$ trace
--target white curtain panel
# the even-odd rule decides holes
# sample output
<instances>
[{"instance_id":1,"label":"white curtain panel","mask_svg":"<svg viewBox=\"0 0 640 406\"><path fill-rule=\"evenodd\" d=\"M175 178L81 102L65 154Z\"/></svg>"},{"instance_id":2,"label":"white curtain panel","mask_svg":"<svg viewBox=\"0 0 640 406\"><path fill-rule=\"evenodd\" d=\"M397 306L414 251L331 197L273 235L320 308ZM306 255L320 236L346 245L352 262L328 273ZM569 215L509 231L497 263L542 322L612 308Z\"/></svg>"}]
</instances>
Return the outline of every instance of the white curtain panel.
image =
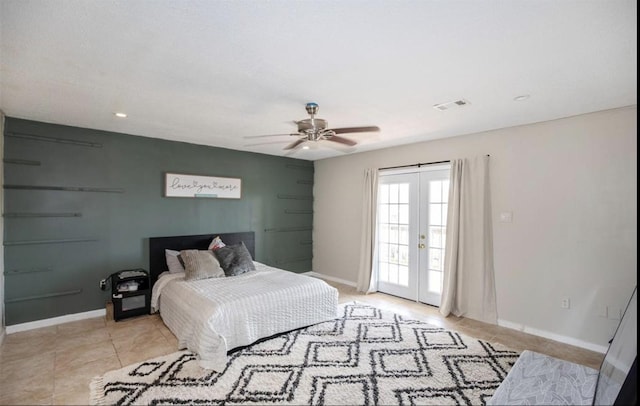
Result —
<instances>
[{"instance_id":1,"label":"white curtain panel","mask_svg":"<svg viewBox=\"0 0 640 406\"><path fill-rule=\"evenodd\" d=\"M357 286L358 292L371 293L377 291L377 282L375 273L373 271L373 262L377 238L376 235L377 210L378 168L370 168L365 170L362 210L362 221L361 244Z\"/></svg>"},{"instance_id":2,"label":"white curtain panel","mask_svg":"<svg viewBox=\"0 0 640 406\"><path fill-rule=\"evenodd\" d=\"M447 225L443 291L440 309L440 313L444 316L451 314L474 319L497 325L497 316L493 253L492 224L489 173L489 156L484 155L479 157L452 160L451 165L449 199Z\"/></svg>"}]
</instances>

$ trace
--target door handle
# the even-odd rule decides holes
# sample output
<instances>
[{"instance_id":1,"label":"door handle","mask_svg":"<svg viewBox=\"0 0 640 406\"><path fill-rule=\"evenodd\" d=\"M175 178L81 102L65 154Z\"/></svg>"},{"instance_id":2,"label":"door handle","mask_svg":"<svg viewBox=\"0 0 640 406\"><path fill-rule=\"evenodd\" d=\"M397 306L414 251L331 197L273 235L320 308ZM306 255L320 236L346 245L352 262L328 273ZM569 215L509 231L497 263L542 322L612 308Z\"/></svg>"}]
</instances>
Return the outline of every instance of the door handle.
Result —
<instances>
[{"instance_id":1,"label":"door handle","mask_svg":"<svg viewBox=\"0 0 640 406\"><path fill-rule=\"evenodd\" d=\"M421 242L418 246L418 248L422 249L426 248L426 245L422 243Z\"/></svg>"}]
</instances>

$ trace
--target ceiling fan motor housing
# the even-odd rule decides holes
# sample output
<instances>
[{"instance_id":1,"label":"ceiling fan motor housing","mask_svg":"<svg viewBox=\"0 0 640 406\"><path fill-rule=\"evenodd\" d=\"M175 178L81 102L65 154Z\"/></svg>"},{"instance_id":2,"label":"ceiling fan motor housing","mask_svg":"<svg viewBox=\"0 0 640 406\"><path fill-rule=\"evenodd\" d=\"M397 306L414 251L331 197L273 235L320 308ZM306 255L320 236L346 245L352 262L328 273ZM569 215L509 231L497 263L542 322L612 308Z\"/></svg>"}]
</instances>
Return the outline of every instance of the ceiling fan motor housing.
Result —
<instances>
[{"instance_id":1,"label":"ceiling fan motor housing","mask_svg":"<svg viewBox=\"0 0 640 406\"><path fill-rule=\"evenodd\" d=\"M297 121L298 131L301 132L308 132L309 130L313 131L314 129L317 131L326 129L328 125L327 121L323 119L313 118L313 123L311 119L305 119ZM315 123L315 128L314 126Z\"/></svg>"}]
</instances>

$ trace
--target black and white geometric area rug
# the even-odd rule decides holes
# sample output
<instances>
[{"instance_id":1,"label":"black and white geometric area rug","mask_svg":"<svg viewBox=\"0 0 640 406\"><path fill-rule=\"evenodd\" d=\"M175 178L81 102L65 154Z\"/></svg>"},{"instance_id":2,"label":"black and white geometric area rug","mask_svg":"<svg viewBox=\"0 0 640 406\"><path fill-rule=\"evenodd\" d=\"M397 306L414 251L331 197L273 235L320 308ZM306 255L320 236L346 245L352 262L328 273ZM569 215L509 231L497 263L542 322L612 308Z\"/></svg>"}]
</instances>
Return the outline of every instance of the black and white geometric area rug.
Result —
<instances>
[{"instance_id":1,"label":"black and white geometric area rug","mask_svg":"<svg viewBox=\"0 0 640 406\"><path fill-rule=\"evenodd\" d=\"M363 304L353 303L341 306L341 318L285 334L245 348L232 354L224 371L216 372L200 368L194 355L186 350L129 366L93 379L91 386L91 404L228 405L232 404L341 405L484 405L506 376L520 354L498 344L493 344Z\"/></svg>"}]
</instances>

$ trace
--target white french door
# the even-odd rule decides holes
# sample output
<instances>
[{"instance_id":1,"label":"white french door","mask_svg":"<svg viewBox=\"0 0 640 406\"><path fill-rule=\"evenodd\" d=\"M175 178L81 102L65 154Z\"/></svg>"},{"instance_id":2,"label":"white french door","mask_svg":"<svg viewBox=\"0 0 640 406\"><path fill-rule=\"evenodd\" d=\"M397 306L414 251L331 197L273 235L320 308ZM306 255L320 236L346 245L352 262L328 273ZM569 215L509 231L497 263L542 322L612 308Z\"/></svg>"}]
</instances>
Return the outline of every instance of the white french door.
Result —
<instances>
[{"instance_id":1,"label":"white french door","mask_svg":"<svg viewBox=\"0 0 640 406\"><path fill-rule=\"evenodd\" d=\"M418 238L418 222L414 220L418 215L418 206L419 188L418 179L411 173L402 174L384 175L379 176L377 218L377 251L378 290L390 294L407 298L415 298L417 293L417 276L418 254L416 249Z\"/></svg>"},{"instance_id":2,"label":"white french door","mask_svg":"<svg viewBox=\"0 0 640 406\"><path fill-rule=\"evenodd\" d=\"M449 181L449 165L416 169L399 173L381 173L379 177L378 200L377 248L375 261L379 291L436 306L440 305L442 288L446 227L447 204Z\"/></svg>"}]
</instances>

